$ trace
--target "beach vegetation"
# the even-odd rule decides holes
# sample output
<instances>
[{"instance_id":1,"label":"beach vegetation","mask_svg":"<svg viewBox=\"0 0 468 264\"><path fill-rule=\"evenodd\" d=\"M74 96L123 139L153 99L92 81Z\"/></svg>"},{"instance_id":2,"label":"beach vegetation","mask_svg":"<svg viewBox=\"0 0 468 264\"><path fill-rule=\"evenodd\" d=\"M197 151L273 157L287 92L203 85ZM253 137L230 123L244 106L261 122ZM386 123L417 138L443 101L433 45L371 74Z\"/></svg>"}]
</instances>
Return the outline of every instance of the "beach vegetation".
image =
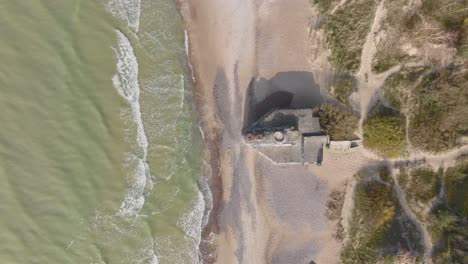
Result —
<instances>
[{"instance_id":1,"label":"beach vegetation","mask_svg":"<svg viewBox=\"0 0 468 264\"><path fill-rule=\"evenodd\" d=\"M401 252L407 252L412 251L411 255L415 258L420 255L422 248L420 242L420 235L414 224L404 213L399 204L398 199L394 190L394 183L388 167L382 167L377 170L378 174L382 181L379 181L364 172L360 172L356 177L358 181L355 188L354 197L354 206L350 225L348 242L345 246L341 254L342 263L373 263L386 263L391 260L399 259Z\"/></svg>"},{"instance_id":2,"label":"beach vegetation","mask_svg":"<svg viewBox=\"0 0 468 264\"><path fill-rule=\"evenodd\" d=\"M435 263L467 263L468 257L468 219L453 212L450 208L442 207L431 214L429 219L429 231L435 246L433 256Z\"/></svg>"},{"instance_id":3,"label":"beach vegetation","mask_svg":"<svg viewBox=\"0 0 468 264\"><path fill-rule=\"evenodd\" d=\"M456 166L446 169L444 174L445 184L445 190L446 196L443 204L430 215L429 228L432 238L435 243L434 258L437 263L467 263L468 259L468 202L466 190L468 187L468 159L462 159Z\"/></svg>"},{"instance_id":4,"label":"beach vegetation","mask_svg":"<svg viewBox=\"0 0 468 264\"><path fill-rule=\"evenodd\" d=\"M438 44L443 43L447 44L448 46L456 48L460 56L465 59L468 59L468 2L465 0L427 0L422 2L421 10L420 14L424 17L425 21L434 21L434 27L437 29L427 29L424 33L426 34L425 39Z\"/></svg>"},{"instance_id":5,"label":"beach vegetation","mask_svg":"<svg viewBox=\"0 0 468 264\"><path fill-rule=\"evenodd\" d=\"M376 6L376 1L372 0L364 0L360 1L349 1L339 8L332 14L330 13L324 14L326 19L324 27L327 37L327 42L331 52L329 59L331 63L339 73L355 73L358 69L360 64L363 45L370 29Z\"/></svg>"},{"instance_id":6,"label":"beach vegetation","mask_svg":"<svg viewBox=\"0 0 468 264\"><path fill-rule=\"evenodd\" d=\"M468 192L467 194L468 186L468 160L456 166L447 169L444 175L445 179L446 191L447 207L454 211L461 216L468 219Z\"/></svg>"},{"instance_id":7,"label":"beach vegetation","mask_svg":"<svg viewBox=\"0 0 468 264\"><path fill-rule=\"evenodd\" d=\"M468 70L456 66L452 67L435 70L424 76L419 84L412 90L410 107L412 115L410 116L409 129L409 138L413 146L426 151L437 152L450 149L459 145L458 140L468 133L468 112L466 108L468 101Z\"/></svg>"},{"instance_id":8,"label":"beach vegetation","mask_svg":"<svg viewBox=\"0 0 468 264\"><path fill-rule=\"evenodd\" d=\"M428 62L428 63L441 66L439 57L441 53L446 53L446 57L454 62L466 60L468 56L468 10L466 7L468 3L466 0L427 0L423 1L419 4L414 4L414 1L406 0L394 0L385 2L386 14L382 28L386 32L382 39L377 45L377 50L373 60L372 69L374 72L381 73L395 66L410 62ZM428 56L424 50L431 49L435 45L439 46L439 51ZM453 48L456 49L456 54L451 53Z\"/></svg>"},{"instance_id":9,"label":"beach vegetation","mask_svg":"<svg viewBox=\"0 0 468 264\"><path fill-rule=\"evenodd\" d=\"M414 5L410 5L410 0L393 0L384 2L386 11L387 11L383 21L383 29L385 32L385 36L377 45L377 49L371 65L373 72L377 73L381 73L401 64L413 61L417 61L418 57L411 53L408 48L404 48L405 44L409 47L414 48L408 35L414 34L416 24L420 22L420 17L418 14L418 10ZM407 8L402 8L403 5Z\"/></svg>"},{"instance_id":10,"label":"beach vegetation","mask_svg":"<svg viewBox=\"0 0 468 264\"><path fill-rule=\"evenodd\" d=\"M400 156L403 154L406 148L405 127L405 121L403 115L393 114L388 114L382 115L376 114L369 117L365 122L363 128L363 145L379 155L386 158L392 158Z\"/></svg>"},{"instance_id":11,"label":"beach vegetation","mask_svg":"<svg viewBox=\"0 0 468 264\"><path fill-rule=\"evenodd\" d=\"M437 201L432 202L440 191L441 185L437 173L428 168L416 168L407 173L403 171L398 177L400 185L405 192L407 198L412 210L415 212L420 221L424 222L430 234L434 247L433 258L435 263L467 263L468 249L468 226L467 205L466 188L468 188L468 160L462 159L456 166L448 168L443 172L441 168L438 173L443 176L445 183L443 192L445 195L441 196ZM400 180L404 177L404 181Z\"/></svg>"},{"instance_id":12,"label":"beach vegetation","mask_svg":"<svg viewBox=\"0 0 468 264\"><path fill-rule=\"evenodd\" d=\"M331 104L323 104L315 109L315 115L319 117L321 127L323 128L325 132L329 135L332 140L354 140L358 138L355 134L358 127L358 117L351 112L333 105Z\"/></svg>"},{"instance_id":13,"label":"beach vegetation","mask_svg":"<svg viewBox=\"0 0 468 264\"><path fill-rule=\"evenodd\" d=\"M409 95L413 87L418 84L419 78L425 73L429 71L429 67L415 67L402 70L390 76L386 79L382 88L384 92L384 97L391 107L397 110L402 110L400 109L408 104Z\"/></svg>"},{"instance_id":14,"label":"beach vegetation","mask_svg":"<svg viewBox=\"0 0 468 264\"><path fill-rule=\"evenodd\" d=\"M343 189L336 189L331 192L330 197L327 203L327 211L326 215L329 220L339 220L341 217L341 212L343 207L345 195L345 190Z\"/></svg>"},{"instance_id":15,"label":"beach vegetation","mask_svg":"<svg viewBox=\"0 0 468 264\"><path fill-rule=\"evenodd\" d=\"M336 228L333 236L337 241L342 241L345 235L343 226L341 222L342 217L342 209L343 209L346 192L346 184L337 189L334 189L330 194L330 196L327 202L327 209L326 214L327 218L331 221L336 221Z\"/></svg>"},{"instance_id":16,"label":"beach vegetation","mask_svg":"<svg viewBox=\"0 0 468 264\"><path fill-rule=\"evenodd\" d=\"M372 66L372 71L376 73L381 73L387 71L393 67L409 61L412 57L407 54L401 50L402 49L394 45L398 45L397 44L398 38L391 38L390 41L382 43L382 46L378 50L375 55L373 59Z\"/></svg>"},{"instance_id":17,"label":"beach vegetation","mask_svg":"<svg viewBox=\"0 0 468 264\"><path fill-rule=\"evenodd\" d=\"M339 0L313 0L313 3L316 4L320 12L325 13L327 13L332 10L335 5L339 3Z\"/></svg>"},{"instance_id":18,"label":"beach vegetation","mask_svg":"<svg viewBox=\"0 0 468 264\"><path fill-rule=\"evenodd\" d=\"M391 173L388 167L387 166L383 166L379 168L378 173L379 177L382 181L387 183L391 185L395 184L394 183L393 179L391 175Z\"/></svg>"},{"instance_id":19,"label":"beach vegetation","mask_svg":"<svg viewBox=\"0 0 468 264\"><path fill-rule=\"evenodd\" d=\"M393 187L376 181L364 181L359 182L356 186L354 195L355 207L352 214L352 222L350 225L350 243L346 245L341 255L342 263L375 263L386 234L389 229L391 221L395 215L396 205L396 198L393 192Z\"/></svg>"},{"instance_id":20,"label":"beach vegetation","mask_svg":"<svg viewBox=\"0 0 468 264\"><path fill-rule=\"evenodd\" d=\"M407 170L403 167L404 168L400 168L399 172L396 177L398 182L401 187L405 190L407 185L409 181L409 175Z\"/></svg>"},{"instance_id":21,"label":"beach vegetation","mask_svg":"<svg viewBox=\"0 0 468 264\"><path fill-rule=\"evenodd\" d=\"M340 76L335 79L331 84L330 91L333 97L342 104L348 107L350 107L351 106L348 99L349 97L356 88L357 84L356 85L356 80L352 77L348 75L343 75L345 76Z\"/></svg>"},{"instance_id":22,"label":"beach vegetation","mask_svg":"<svg viewBox=\"0 0 468 264\"><path fill-rule=\"evenodd\" d=\"M441 184L439 176L431 168L427 167L419 167L421 168L416 168L410 171L406 182L400 186L406 190L408 199L414 199L415 202L426 203L430 201L436 197L439 193Z\"/></svg>"}]
</instances>

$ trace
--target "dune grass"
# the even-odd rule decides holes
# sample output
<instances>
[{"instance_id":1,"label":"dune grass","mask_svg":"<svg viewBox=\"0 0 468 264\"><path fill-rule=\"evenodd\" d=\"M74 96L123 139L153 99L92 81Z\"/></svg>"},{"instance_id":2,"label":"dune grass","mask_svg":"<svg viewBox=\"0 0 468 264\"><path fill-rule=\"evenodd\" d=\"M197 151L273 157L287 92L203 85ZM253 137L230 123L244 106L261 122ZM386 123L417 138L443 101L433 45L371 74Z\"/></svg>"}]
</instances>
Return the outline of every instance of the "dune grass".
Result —
<instances>
[{"instance_id":1,"label":"dune grass","mask_svg":"<svg viewBox=\"0 0 468 264\"><path fill-rule=\"evenodd\" d=\"M436 263L467 263L468 259L468 202L466 190L468 187L468 162L466 159L457 165L446 170L444 176L446 184L446 197L443 204L429 215L429 230L435 244L434 259Z\"/></svg>"},{"instance_id":2,"label":"dune grass","mask_svg":"<svg viewBox=\"0 0 468 264\"><path fill-rule=\"evenodd\" d=\"M375 263L378 258L379 251L383 244L385 236L396 213L396 198L393 192L393 187L374 181L360 181L356 187L354 196L355 200L355 207L353 211L352 220L350 224L350 243L344 249L341 255L342 263L346 264L365 263Z\"/></svg>"},{"instance_id":3,"label":"dune grass","mask_svg":"<svg viewBox=\"0 0 468 264\"><path fill-rule=\"evenodd\" d=\"M369 32L376 7L376 2L373 0L362 0L360 1L349 1L341 7L333 14L325 14L326 21L324 25L325 32L326 30L328 47L332 50L329 60L339 73L353 73L357 71L360 63L361 55L366 36Z\"/></svg>"},{"instance_id":4,"label":"dune grass","mask_svg":"<svg viewBox=\"0 0 468 264\"><path fill-rule=\"evenodd\" d=\"M426 203L436 197L440 190L441 183L439 177L436 172L429 168L422 167L411 170L410 174L409 181L406 187L408 191L409 198L414 198L417 202Z\"/></svg>"},{"instance_id":5,"label":"dune grass","mask_svg":"<svg viewBox=\"0 0 468 264\"><path fill-rule=\"evenodd\" d=\"M349 101L348 98L357 87L357 83L355 79L348 75L344 75L346 76L340 76L335 79L331 84L331 93L334 98L338 101L345 106L349 107L351 106Z\"/></svg>"},{"instance_id":6,"label":"dune grass","mask_svg":"<svg viewBox=\"0 0 468 264\"><path fill-rule=\"evenodd\" d=\"M468 70L453 68L446 68L433 71L425 76L417 87L411 92L411 113L409 131L409 137L412 144L416 147L426 151L437 152L447 150L459 146L458 139L468 133L468 112L466 106L468 103Z\"/></svg>"}]
</instances>

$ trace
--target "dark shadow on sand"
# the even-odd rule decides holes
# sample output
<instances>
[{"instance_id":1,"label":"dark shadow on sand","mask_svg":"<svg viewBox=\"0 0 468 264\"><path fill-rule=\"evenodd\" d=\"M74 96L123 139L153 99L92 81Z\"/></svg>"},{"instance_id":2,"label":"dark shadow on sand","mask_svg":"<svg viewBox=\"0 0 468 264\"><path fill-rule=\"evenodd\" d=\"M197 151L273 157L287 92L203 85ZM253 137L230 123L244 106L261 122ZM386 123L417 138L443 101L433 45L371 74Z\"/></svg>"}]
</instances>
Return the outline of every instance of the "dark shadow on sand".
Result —
<instances>
[{"instance_id":1,"label":"dark shadow on sand","mask_svg":"<svg viewBox=\"0 0 468 264\"><path fill-rule=\"evenodd\" d=\"M252 78L247 91L246 96L244 112L243 131L250 127L256 121L261 117L273 109L282 108L312 108L323 102L323 97L321 94L319 85L315 83L312 72L298 71L292 71L290 72L279 72L272 78L268 80L264 78Z\"/></svg>"}]
</instances>

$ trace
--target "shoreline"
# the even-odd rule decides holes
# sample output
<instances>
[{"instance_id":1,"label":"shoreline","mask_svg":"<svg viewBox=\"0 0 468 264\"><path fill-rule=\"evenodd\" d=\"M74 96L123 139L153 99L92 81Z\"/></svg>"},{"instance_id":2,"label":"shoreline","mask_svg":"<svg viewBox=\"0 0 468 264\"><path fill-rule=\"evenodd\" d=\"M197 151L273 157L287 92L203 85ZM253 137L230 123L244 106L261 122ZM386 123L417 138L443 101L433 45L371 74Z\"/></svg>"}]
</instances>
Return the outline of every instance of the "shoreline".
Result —
<instances>
[{"instance_id":1,"label":"shoreline","mask_svg":"<svg viewBox=\"0 0 468 264\"><path fill-rule=\"evenodd\" d=\"M219 233L220 228L216 220L221 211L222 193L222 180L217 158L219 155L219 135L209 136L205 136L208 125L204 119L200 118L198 126L202 137L203 145L204 164L203 169L206 180L207 187L209 188L209 194L202 192L206 201L206 195L210 195L211 204L205 204L203 219L206 219L206 223L201 223L205 226L201 226L200 243L198 248L199 252L199 260L202 263L215 263L217 258L213 257L216 250L215 246L212 240L212 234ZM192 49L190 42L190 35L187 14L185 10L188 6L188 1L184 0L178 0L179 9L184 21L185 50L187 58L187 62L191 74L192 86L194 89L195 106L199 116L203 116L203 107L206 102L203 89L202 90L198 81L200 75L195 66L194 68L192 62L194 59Z\"/></svg>"},{"instance_id":2,"label":"shoreline","mask_svg":"<svg viewBox=\"0 0 468 264\"><path fill-rule=\"evenodd\" d=\"M324 210L329 189L323 178L315 176L302 167L283 168L270 162L242 142L243 117L252 110L244 108L252 81L258 78L270 79L267 93L271 93L276 74L284 72L278 80L286 85L282 89L303 95L294 100L299 106L305 97L302 92L314 82L309 61L302 53L307 53L309 8L309 2L300 0L290 4L283 1L278 3L247 2L187 1L179 0L180 8L185 24L187 40L186 49L195 89L195 103L199 112L204 145L207 177L212 196L213 205L208 217L208 222L202 231L199 256L202 263L243 263L247 261L254 263L282 263L292 257L320 261L336 258L333 252L339 244L332 240L333 227L325 219L321 212L318 220L309 223L307 219ZM297 182L285 185L283 176L291 173L298 174ZM297 79L299 73L300 81L295 84L296 88L287 87ZM312 201L313 205L299 204L304 199ZM320 185L324 187L311 193L307 191ZM294 54L290 53L291 46L301 51ZM325 245L317 246L319 241L326 241ZM298 195L289 195L297 189ZM292 256L297 249L301 253ZM278 15L281 19L276 21Z\"/></svg>"}]
</instances>

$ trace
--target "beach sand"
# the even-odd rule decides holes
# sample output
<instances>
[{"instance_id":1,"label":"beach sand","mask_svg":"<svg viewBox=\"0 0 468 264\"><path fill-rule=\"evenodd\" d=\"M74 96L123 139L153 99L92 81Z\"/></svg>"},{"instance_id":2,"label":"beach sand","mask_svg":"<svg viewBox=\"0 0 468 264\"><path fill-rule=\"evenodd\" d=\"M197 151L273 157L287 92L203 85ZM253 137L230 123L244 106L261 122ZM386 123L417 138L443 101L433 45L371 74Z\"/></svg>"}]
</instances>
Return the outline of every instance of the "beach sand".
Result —
<instances>
[{"instance_id":1,"label":"beach sand","mask_svg":"<svg viewBox=\"0 0 468 264\"><path fill-rule=\"evenodd\" d=\"M343 175L330 180L335 175L333 170L329 171L326 164L319 169L305 166L274 164L245 144L242 138L242 129L272 106L312 107L321 101L320 86L325 78L319 68L313 66L309 55L315 48L310 46L318 42L310 41L310 24L314 17L308 0L281 1L238 1L192 0L181 4L181 9L186 21L190 46L190 61L193 67L198 103L202 118L202 127L209 152L207 158L211 167L210 185L213 195L213 207L208 225L204 229L201 249L204 263L309 263L313 261L320 263L338 263L341 243L332 237L337 224L329 221L325 216L327 199L331 190L343 184L344 180L359 168L336 170Z\"/></svg>"},{"instance_id":2,"label":"beach sand","mask_svg":"<svg viewBox=\"0 0 468 264\"><path fill-rule=\"evenodd\" d=\"M363 169L371 171L381 166L414 166L423 162L436 167L449 164L459 156L468 153L468 147L434 155L412 151L406 159L383 160L364 148L359 147L344 151L325 149L322 166L277 165L245 144L242 138L242 130L274 107L313 107L325 101L333 102L324 89L335 74L327 59L329 52L326 47L325 37L320 29L321 18L308 0L180 0L189 38L189 59L192 65L198 109L201 115L201 126L207 148L208 178L213 201L208 223L203 229L200 253L203 263L339 263L340 251L347 238L346 232L353 207L354 174ZM383 82L396 68L379 75L371 73L370 68L376 45L374 35L380 29L385 11L382 3L377 9L371 29L364 43L360 68L357 78L360 84L359 90L352 95L352 105L361 116L359 133L377 91ZM330 193L335 190L346 190L340 220L330 221L326 215ZM344 227L341 242L335 237L340 226Z\"/></svg>"}]
</instances>

